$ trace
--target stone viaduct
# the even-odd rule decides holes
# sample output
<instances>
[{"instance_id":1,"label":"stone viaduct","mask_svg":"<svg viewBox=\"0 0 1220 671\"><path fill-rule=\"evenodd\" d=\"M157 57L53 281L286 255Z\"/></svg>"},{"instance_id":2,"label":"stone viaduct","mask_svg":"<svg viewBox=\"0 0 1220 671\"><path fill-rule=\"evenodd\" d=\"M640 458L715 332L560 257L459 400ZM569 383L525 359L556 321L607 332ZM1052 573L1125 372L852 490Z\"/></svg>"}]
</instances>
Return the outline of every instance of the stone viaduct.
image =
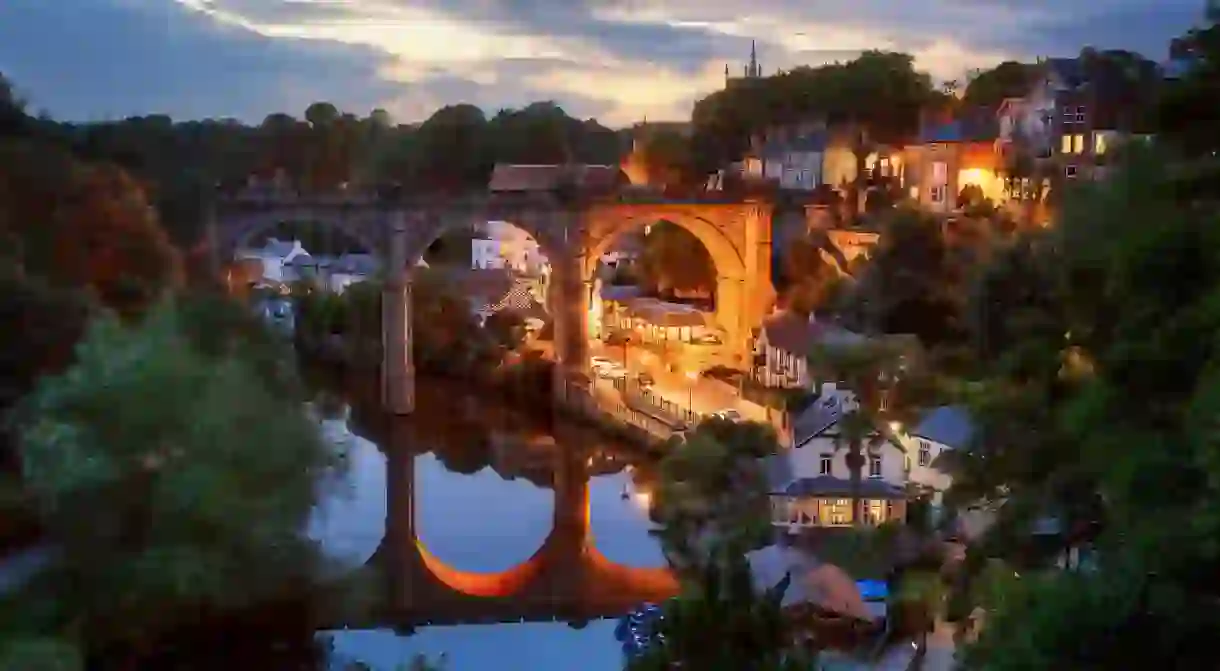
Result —
<instances>
[{"instance_id":1,"label":"stone viaduct","mask_svg":"<svg viewBox=\"0 0 1220 671\"><path fill-rule=\"evenodd\" d=\"M303 197L241 196L220 200L207 221L208 242L215 269L248 241L284 222L316 222L332 226L359 242L382 259L388 277L383 298L384 390L387 409L398 414L411 413L414 403L414 369L411 352L411 272L428 247L448 230L491 221L508 221L534 236L551 265L550 312L554 321L555 351L562 375L586 370L588 308L598 260L622 232L667 220L690 231L707 249L717 271L715 322L726 331L731 352L746 358L751 332L774 305L775 291L771 281L772 204L765 202L729 202L653 199L627 201L617 197L563 200L550 193L511 193L462 198L443 198L392 202L364 196Z\"/></svg>"}]
</instances>

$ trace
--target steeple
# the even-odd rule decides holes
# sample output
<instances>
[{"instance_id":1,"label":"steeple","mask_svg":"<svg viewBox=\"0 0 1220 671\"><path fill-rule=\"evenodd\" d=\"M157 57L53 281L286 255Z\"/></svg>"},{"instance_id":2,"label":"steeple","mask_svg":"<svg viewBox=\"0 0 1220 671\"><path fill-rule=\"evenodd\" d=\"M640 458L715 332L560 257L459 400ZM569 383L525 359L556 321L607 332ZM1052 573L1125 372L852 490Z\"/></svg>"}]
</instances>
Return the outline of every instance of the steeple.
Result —
<instances>
[{"instance_id":1,"label":"steeple","mask_svg":"<svg viewBox=\"0 0 1220 671\"><path fill-rule=\"evenodd\" d=\"M761 76L761 68L757 60L756 45L755 40L751 40L751 49L750 62L747 76L754 78L757 78Z\"/></svg>"}]
</instances>

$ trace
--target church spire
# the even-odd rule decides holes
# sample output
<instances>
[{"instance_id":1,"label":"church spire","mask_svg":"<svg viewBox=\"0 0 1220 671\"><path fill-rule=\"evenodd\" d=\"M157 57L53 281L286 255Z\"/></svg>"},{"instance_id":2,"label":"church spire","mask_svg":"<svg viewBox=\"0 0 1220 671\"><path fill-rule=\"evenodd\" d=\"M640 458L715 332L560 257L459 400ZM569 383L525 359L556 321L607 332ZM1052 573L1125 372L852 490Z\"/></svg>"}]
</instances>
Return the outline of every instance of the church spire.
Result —
<instances>
[{"instance_id":1,"label":"church spire","mask_svg":"<svg viewBox=\"0 0 1220 671\"><path fill-rule=\"evenodd\" d=\"M756 78L761 76L761 69L758 63L756 49L756 40L751 40L751 48L750 63L748 72L750 77Z\"/></svg>"}]
</instances>

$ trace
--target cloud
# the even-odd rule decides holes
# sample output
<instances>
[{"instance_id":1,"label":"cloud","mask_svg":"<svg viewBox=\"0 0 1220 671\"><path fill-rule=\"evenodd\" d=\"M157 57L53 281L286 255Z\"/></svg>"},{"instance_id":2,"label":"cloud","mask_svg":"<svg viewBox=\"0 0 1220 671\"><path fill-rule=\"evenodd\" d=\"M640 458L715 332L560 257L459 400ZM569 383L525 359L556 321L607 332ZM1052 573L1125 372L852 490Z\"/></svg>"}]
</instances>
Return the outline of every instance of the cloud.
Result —
<instances>
[{"instance_id":1,"label":"cloud","mask_svg":"<svg viewBox=\"0 0 1220 671\"><path fill-rule=\"evenodd\" d=\"M1011 58L1075 54L1081 46L1133 48L1160 58L1169 39L1189 26L1200 14L1199 0L962 0L814 2L803 0L283 0L7 0L0 3L0 65L28 88L37 102L67 115L91 117L161 110L184 116L235 116L254 120L273 110L302 110L311 100L328 100L356 112L383 105L402 120L419 120L444 103L470 102L491 111L536 100L555 100L573 114L619 124L649 118L687 118L693 101L723 85L724 65L739 73L754 39L765 71L846 59L869 48L907 51L937 79L961 79L967 70Z\"/></svg>"}]
</instances>

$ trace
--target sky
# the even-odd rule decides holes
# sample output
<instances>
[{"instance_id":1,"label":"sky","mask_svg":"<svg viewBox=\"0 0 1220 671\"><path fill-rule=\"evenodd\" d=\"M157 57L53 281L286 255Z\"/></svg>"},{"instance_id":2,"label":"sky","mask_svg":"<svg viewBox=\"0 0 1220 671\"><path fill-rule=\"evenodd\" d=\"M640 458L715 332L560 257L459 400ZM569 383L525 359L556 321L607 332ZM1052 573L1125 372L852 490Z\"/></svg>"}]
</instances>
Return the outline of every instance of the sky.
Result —
<instances>
[{"instance_id":1,"label":"sky","mask_svg":"<svg viewBox=\"0 0 1220 671\"><path fill-rule=\"evenodd\" d=\"M32 105L62 119L87 121L163 112L177 118L231 117L254 123L273 111L300 115L311 102L328 101L357 114L384 107L398 123L421 121L442 105L468 102L490 112L542 100L554 100L572 115L619 127L639 120L688 120L693 101L723 86L725 65L740 74L755 39L765 75L782 68L845 60L868 48L906 51L937 80L963 80L968 69L993 65L1003 60L1075 55L1082 46L1133 49L1159 61L1166 56L1168 41L1201 19L1203 0L0 0L0 68Z\"/></svg>"}]
</instances>

